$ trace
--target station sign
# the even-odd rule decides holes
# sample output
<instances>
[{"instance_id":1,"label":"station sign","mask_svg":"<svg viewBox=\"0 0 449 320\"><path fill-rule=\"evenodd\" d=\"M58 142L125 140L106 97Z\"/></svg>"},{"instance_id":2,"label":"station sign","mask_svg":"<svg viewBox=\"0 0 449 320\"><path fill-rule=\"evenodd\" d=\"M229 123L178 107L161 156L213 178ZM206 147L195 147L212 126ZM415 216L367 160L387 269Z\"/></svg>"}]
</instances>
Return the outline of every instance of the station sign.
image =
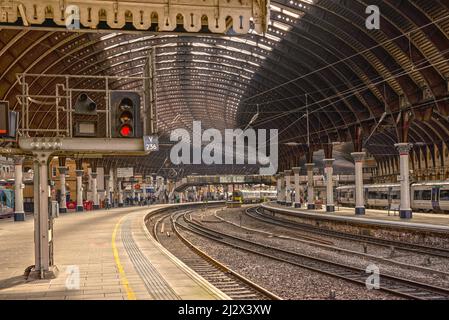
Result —
<instances>
[{"instance_id":1,"label":"station sign","mask_svg":"<svg viewBox=\"0 0 449 320\"><path fill-rule=\"evenodd\" d=\"M150 152L159 151L159 145L158 136L156 135L151 135L149 136L145 136L143 137L144 145L144 149L146 152Z\"/></svg>"},{"instance_id":2,"label":"station sign","mask_svg":"<svg viewBox=\"0 0 449 320\"><path fill-rule=\"evenodd\" d=\"M234 179L234 183L244 183L245 181L245 177L243 176L235 176Z\"/></svg>"},{"instance_id":3,"label":"station sign","mask_svg":"<svg viewBox=\"0 0 449 320\"><path fill-rule=\"evenodd\" d=\"M117 177L120 178L129 178L133 177L133 167L126 167L124 168L117 168Z\"/></svg>"},{"instance_id":4,"label":"station sign","mask_svg":"<svg viewBox=\"0 0 449 320\"><path fill-rule=\"evenodd\" d=\"M245 181L245 177L243 176L220 176L219 182L222 183L244 183Z\"/></svg>"},{"instance_id":5,"label":"station sign","mask_svg":"<svg viewBox=\"0 0 449 320\"><path fill-rule=\"evenodd\" d=\"M220 176L219 180L221 184L222 183L232 183L232 176Z\"/></svg>"}]
</instances>

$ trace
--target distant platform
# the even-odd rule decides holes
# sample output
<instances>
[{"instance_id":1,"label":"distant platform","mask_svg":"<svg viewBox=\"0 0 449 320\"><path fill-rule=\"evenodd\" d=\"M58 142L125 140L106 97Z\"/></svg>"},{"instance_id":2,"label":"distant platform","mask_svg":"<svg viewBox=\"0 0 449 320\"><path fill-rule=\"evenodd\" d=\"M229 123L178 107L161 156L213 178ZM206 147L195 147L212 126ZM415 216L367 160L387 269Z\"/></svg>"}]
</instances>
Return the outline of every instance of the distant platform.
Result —
<instances>
[{"instance_id":1,"label":"distant platform","mask_svg":"<svg viewBox=\"0 0 449 320\"><path fill-rule=\"evenodd\" d=\"M263 208L275 210L279 212L293 213L299 216L323 220L330 220L342 222L349 222L357 224L361 224L396 227L400 227L410 229L415 229L423 231L442 232L449 232L449 215L445 214L422 213L416 212L413 213L413 218L408 220L401 219L398 214L391 211L389 216L387 210L366 209L366 214L361 216L355 216L355 208L340 207L336 206L333 214L326 213L325 209L321 210L308 210L304 208L293 208L278 204L274 202L261 205Z\"/></svg>"},{"instance_id":2,"label":"distant platform","mask_svg":"<svg viewBox=\"0 0 449 320\"><path fill-rule=\"evenodd\" d=\"M188 299L195 300L229 299L229 297L213 286L171 254L151 237L144 224L144 219L147 214L166 205L156 205L149 207L133 207L62 214L55 220L54 233L55 264L59 269L59 276L52 280L37 280L27 282L23 276L25 268L34 264L34 250L33 219L18 223L8 220L0 220L0 300L7 299L102 299L121 300L125 299L164 300Z\"/></svg>"}]
</instances>

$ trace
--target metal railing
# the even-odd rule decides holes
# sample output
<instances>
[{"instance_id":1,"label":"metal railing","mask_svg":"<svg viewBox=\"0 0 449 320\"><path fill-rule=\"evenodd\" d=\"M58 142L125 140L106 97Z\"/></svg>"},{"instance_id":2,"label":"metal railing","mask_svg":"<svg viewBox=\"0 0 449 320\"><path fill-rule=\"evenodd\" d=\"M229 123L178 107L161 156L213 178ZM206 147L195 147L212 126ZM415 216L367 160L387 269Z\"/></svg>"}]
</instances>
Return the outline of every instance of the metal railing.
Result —
<instances>
[{"instance_id":1,"label":"metal railing","mask_svg":"<svg viewBox=\"0 0 449 320\"><path fill-rule=\"evenodd\" d=\"M73 137L74 115L74 106L75 98L83 92L95 95L94 100L97 104L98 119L103 114L103 122L104 132L101 137L112 138L112 126L110 93L114 91L117 92L137 92L141 97L141 118L145 124L146 111L145 84L148 77L134 76L106 76L84 75L70 75L20 73L16 75L23 92L16 96L21 107L20 123L18 131L19 136L29 137L38 134L41 136ZM38 93L36 94L30 94L30 87L34 85L37 79L43 78L48 79L47 82L55 85L55 94L51 95ZM141 81L141 87L137 89L132 89L122 90L114 88L115 82L123 80ZM38 113L44 113L48 116L55 117L51 120L42 118L38 124L34 119Z\"/></svg>"}]
</instances>

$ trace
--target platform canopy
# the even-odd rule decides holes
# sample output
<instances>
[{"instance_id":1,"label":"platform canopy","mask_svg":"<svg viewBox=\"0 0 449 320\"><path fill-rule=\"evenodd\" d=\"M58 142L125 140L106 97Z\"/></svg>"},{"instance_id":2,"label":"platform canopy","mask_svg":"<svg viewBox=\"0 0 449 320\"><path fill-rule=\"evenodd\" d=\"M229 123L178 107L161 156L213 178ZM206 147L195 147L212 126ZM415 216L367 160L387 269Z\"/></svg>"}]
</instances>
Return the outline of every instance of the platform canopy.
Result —
<instances>
[{"instance_id":1,"label":"platform canopy","mask_svg":"<svg viewBox=\"0 0 449 320\"><path fill-rule=\"evenodd\" d=\"M304 148L290 146L303 144L308 140L305 113L309 111L311 143L318 148L325 142L351 142L351 130L360 125L365 130L365 138L373 134L365 146L377 159L398 154L393 146L398 140L399 111L407 109L415 119L409 130L409 141L422 146L447 144L449 131L449 83L449 3L445 1L392 1L272 0L269 5L270 12L265 34L262 20L258 20L254 12L245 35L236 30L234 15L233 23L219 33L209 30L211 20L208 12L199 33L189 33L188 16L177 17L173 11L158 11L148 29L148 15L144 16L147 30L143 33L138 26L139 9L132 6L126 7L118 6L119 25L110 24L110 14L99 14L106 20L97 24L97 33L85 23L80 31L67 31L58 26L56 11L38 4L36 20L29 17L33 14L32 0L22 1L30 27L16 27L24 21L11 19L16 25L2 23L0 42L0 99L8 100L12 109L18 108L16 96L21 90L15 74L19 72L142 76L150 48L155 49L156 101L158 112L158 127L162 135L176 128L191 128L193 120L202 120L204 128L245 128L257 112L259 117L250 125L257 128L279 128L280 158L286 167L291 167L305 152ZM32 120L35 126L51 126L56 119L46 112L46 106L33 104ZM381 11L380 30L368 30L365 25L367 5L377 5ZM34 81L30 91L52 94L55 87L42 78ZM118 80L112 84L117 88L128 89L142 85L137 81ZM263 8L266 2L229 1L229 4L239 4ZM169 32L159 32L165 29L161 16L171 16ZM95 1L109 4L106 13L114 9L114 1ZM154 156L162 161L150 169L162 166L166 155ZM215 8L225 2L214 1L210 6ZM42 9L48 18L42 23ZM119 30L112 30L121 24L125 26ZM48 1L34 1L40 4Z\"/></svg>"}]
</instances>

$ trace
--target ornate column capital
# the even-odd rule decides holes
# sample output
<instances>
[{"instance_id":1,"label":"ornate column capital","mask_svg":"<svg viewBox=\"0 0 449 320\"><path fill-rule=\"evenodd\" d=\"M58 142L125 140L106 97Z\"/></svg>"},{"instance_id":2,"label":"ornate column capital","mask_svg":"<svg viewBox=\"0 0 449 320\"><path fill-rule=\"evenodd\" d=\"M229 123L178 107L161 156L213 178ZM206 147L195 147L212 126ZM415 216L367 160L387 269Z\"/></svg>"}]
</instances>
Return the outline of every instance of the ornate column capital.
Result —
<instances>
[{"instance_id":1,"label":"ornate column capital","mask_svg":"<svg viewBox=\"0 0 449 320\"><path fill-rule=\"evenodd\" d=\"M310 170L310 171L314 169L315 165L315 163L306 163L305 165L308 171Z\"/></svg>"},{"instance_id":2,"label":"ornate column capital","mask_svg":"<svg viewBox=\"0 0 449 320\"><path fill-rule=\"evenodd\" d=\"M292 174L292 170L285 170L284 173L285 176L291 176Z\"/></svg>"},{"instance_id":3,"label":"ornate column capital","mask_svg":"<svg viewBox=\"0 0 449 320\"><path fill-rule=\"evenodd\" d=\"M23 164L25 157L23 156L14 156L13 159L14 165L23 165Z\"/></svg>"},{"instance_id":4,"label":"ornate column capital","mask_svg":"<svg viewBox=\"0 0 449 320\"><path fill-rule=\"evenodd\" d=\"M66 174L68 170L67 171L67 167L59 167L58 170L59 168L59 173L62 174Z\"/></svg>"},{"instance_id":5,"label":"ornate column capital","mask_svg":"<svg viewBox=\"0 0 449 320\"><path fill-rule=\"evenodd\" d=\"M295 175L299 174L301 169L300 167L293 167L292 170Z\"/></svg>"},{"instance_id":6,"label":"ornate column capital","mask_svg":"<svg viewBox=\"0 0 449 320\"><path fill-rule=\"evenodd\" d=\"M75 170L77 178L78 177L82 177L84 173L84 171L82 170Z\"/></svg>"},{"instance_id":7,"label":"ornate column capital","mask_svg":"<svg viewBox=\"0 0 449 320\"><path fill-rule=\"evenodd\" d=\"M278 177L282 179L283 177L284 179L285 174L282 172L281 171L278 175L280 176Z\"/></svg>"},{"instance_id":8,"label":"ornate column capital","mask_svg":"<svg viewBox=\"0 0 449 320\"><path fill-rule=\"evenodd\" d=\"M334 163L335 159L323 159L323 161L326 167L332 167L333 163Z\"/></svg>"},{"instance_id":9,"label":"ornate column capital","mask_svg":"<svg viewBox=\"0 0 449 320\"><path fill-rule=\"evenodd\" d=\"M399 143L394 145L397 149L400 155L408 155L412 149L413 148L413 144L409 143Z\"/></svg>"},{"instance_id":10,"label":"ornate column capital","mask_svg":"<svg viewBox=\"0 0 449 320\"><path fill-rule=\"evenodd\" d=\"M351 155L353 158L355 162L361 162L365 159L366 155L366 152L353 152L355 153L351 153Z\"/></svg>"},{"instance_id":11,"label":"ornate column capital","mask_svg":"<svg viewBox=\"0 0 449 320\"><path fill-rule=\"evenodd\" d=\"M91 172L91 177L94 179L96 179L98 174L96 173L98 172Z\"/></svg>"}]
</instances>

